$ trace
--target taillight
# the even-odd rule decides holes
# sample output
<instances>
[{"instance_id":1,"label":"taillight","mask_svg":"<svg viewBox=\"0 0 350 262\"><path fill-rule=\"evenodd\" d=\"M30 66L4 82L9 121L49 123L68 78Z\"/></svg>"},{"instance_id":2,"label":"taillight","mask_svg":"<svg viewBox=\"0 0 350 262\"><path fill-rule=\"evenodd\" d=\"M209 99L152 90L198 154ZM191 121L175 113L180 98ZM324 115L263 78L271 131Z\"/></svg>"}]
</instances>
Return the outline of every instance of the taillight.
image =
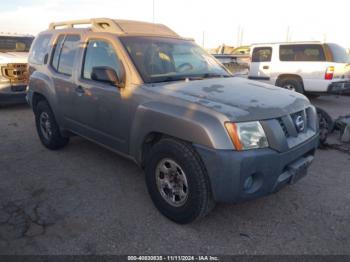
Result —
<instances>
[{"instance_id":1,"label":"taillight","mask_svg":"<svg viewBox=\"0 0 350 262\"><path fill-rule=\"evenodd\" d=\"M325 80L332 80L334 75L334 66L329 66L326 71L325 76Z\"/></svg>"}]
</instances>

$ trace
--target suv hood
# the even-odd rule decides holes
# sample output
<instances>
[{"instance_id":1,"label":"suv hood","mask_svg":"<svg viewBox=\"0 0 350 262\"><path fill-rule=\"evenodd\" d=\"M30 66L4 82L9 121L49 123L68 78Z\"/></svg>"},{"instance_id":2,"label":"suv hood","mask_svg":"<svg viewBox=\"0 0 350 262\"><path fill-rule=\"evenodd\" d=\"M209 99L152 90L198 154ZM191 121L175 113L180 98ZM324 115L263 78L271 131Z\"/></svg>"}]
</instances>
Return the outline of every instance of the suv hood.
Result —
<instances>
[{"instance_id":1,"label":"suv hood","mask_svg":"<svg viewBox=\"0 0 350 262\"><path fill-rule=\"evenodd\" d=\"M0 64L15 63L27 63L28 57L29 52L0 52Z\"/></svg>"},{"instance_id":2,"label":"suv hood","mask_svg":"<svg viewBox=\"0 0 350 262\"><path fill-rule=\"evenodd\" d=\"M303 95L264 83L253 81L238 77L230 78L218 78L203 80L177 82L156 84L148 87L154 91L164 94L169 99L176 98L201 105L221 113L228 117L232 121L250 121L276 118L302 110L310 104L307 98Z\"/></svg>"}]
</instances>

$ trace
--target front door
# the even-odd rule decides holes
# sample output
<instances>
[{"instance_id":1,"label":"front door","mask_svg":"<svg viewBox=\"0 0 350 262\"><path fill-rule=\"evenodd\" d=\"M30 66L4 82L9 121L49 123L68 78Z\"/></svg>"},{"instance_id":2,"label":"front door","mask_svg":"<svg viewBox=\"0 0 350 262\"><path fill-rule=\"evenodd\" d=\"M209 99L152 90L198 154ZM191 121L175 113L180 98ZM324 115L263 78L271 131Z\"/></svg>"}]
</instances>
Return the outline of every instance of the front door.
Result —
<instances>
[{"instance_id":1,"label":"front door","mask_svg":"<svg viewBox=\"0 0 350 262\"><path fill-rule=\"evenodd\" d=\"M123 66L112 44L108 40L94 39L89 39L85 49L81 75L77 82L75 90L76 93L74 97L75 112L73 121L75 121L77 128L76 132L83 136L90 138L115 150L122 152L127 152L128 125L129 121L128 116L128 102L122 97L120 88L112 84L100 82L92 80L91 74L94 67L108 67L114 70L121 79L123 75Z\"/></svg>"}]
</instances>

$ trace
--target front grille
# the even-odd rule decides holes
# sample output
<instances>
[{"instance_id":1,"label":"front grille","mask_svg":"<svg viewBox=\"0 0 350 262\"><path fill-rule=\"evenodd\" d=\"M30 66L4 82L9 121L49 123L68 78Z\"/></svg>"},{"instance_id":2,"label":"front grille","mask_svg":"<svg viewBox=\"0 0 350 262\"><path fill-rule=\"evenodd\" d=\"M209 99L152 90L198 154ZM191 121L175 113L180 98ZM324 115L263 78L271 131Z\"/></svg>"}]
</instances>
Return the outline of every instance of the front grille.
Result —
<instances>
[{"instance_id":1,"label":"front grille","mask_svg":"<svg viewBox=\"0 0 350 262\"><path fill-rule=\"evenodd\" d=\"M289 138L287 137L289 137L289 133L287 128L285 124L284 123L282 118L279 118L278 120L281 127L285 135L285 137Z\"/></svg>"},{"instance_id":2,"label":"front grille","mask_svg":"<svg viewBox=\"0 0 350 262\"><path fill-rule=\"evenodd\" d=\"M297 137L299 134L307 132L307 131L310 127L310 122L308 116L309 113L307 108L306 110L299 111L283 117L278 119L279 124L286 138L293 137Z\"/></svg>"},{"instance_id":3,"label":"front grille","mask_svg":"<svg viewBox=\"0 0 350 262\"><path fill-rule=\"evenodd\" d=\"M27 79L27 64L23 63L11 63L1 67L1 72L2 76L10 80L11 83L25 83Z\"/></svg>"},{"instance_id":4,"label":"front grille","mask_svg":"<svg viewBox=\"0 0 350 262\"><path fill-rule=\"evenodd\" d=\"M307 115L305 111L306 110L304 110L291 114L291 119L292 117L293 124L297 132L298 133L305 132L308 127L308 124Z\"/></svg>"}]
</instances>

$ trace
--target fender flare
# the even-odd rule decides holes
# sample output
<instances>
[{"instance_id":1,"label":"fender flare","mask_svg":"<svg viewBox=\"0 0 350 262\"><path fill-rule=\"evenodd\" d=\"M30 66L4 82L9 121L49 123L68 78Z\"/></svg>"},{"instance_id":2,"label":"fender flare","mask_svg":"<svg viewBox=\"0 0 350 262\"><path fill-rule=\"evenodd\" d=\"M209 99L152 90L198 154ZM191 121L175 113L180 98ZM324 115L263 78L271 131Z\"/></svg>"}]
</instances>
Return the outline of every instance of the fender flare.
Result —
<instances>
[{"instance_id":1,"label":"fender flare","mask_svg":"<svg viewBox=\"0 0 350 262\"><path fill-rule=\"evenodd\" d=\"M59 110L57 110L58 103L57 102L57 96L56 91L54 87L55 86L52 79L45 74L41 73L42 72L35 71L31 76L29 80L28 87L28 92L31 93L31 99L33 99L33 95L38 94L39 94L45 97L45 98L48 102L52 110L53 111L57 121L60 122L60 115ZM32 100L31 103L32 105Z\"/></svg>"},{"instance_id":2,"label":"fender flare","mask_svg":"<svg viewBox=\"0 0 350 262\"><path fill-rule=\"evenodd\" d=\"M142 162L142 147L145 140L150 133L159 133L196 144L211 148L224 149L233 149L232 143L224 127L225 118L223 115L221 118L203 110L192 110L188 108L177 105L172 105L160 102L152 102L138 106L131 127L129 150L129 154L136 160L137 164Z\"/></svg>"}]
</instances>

